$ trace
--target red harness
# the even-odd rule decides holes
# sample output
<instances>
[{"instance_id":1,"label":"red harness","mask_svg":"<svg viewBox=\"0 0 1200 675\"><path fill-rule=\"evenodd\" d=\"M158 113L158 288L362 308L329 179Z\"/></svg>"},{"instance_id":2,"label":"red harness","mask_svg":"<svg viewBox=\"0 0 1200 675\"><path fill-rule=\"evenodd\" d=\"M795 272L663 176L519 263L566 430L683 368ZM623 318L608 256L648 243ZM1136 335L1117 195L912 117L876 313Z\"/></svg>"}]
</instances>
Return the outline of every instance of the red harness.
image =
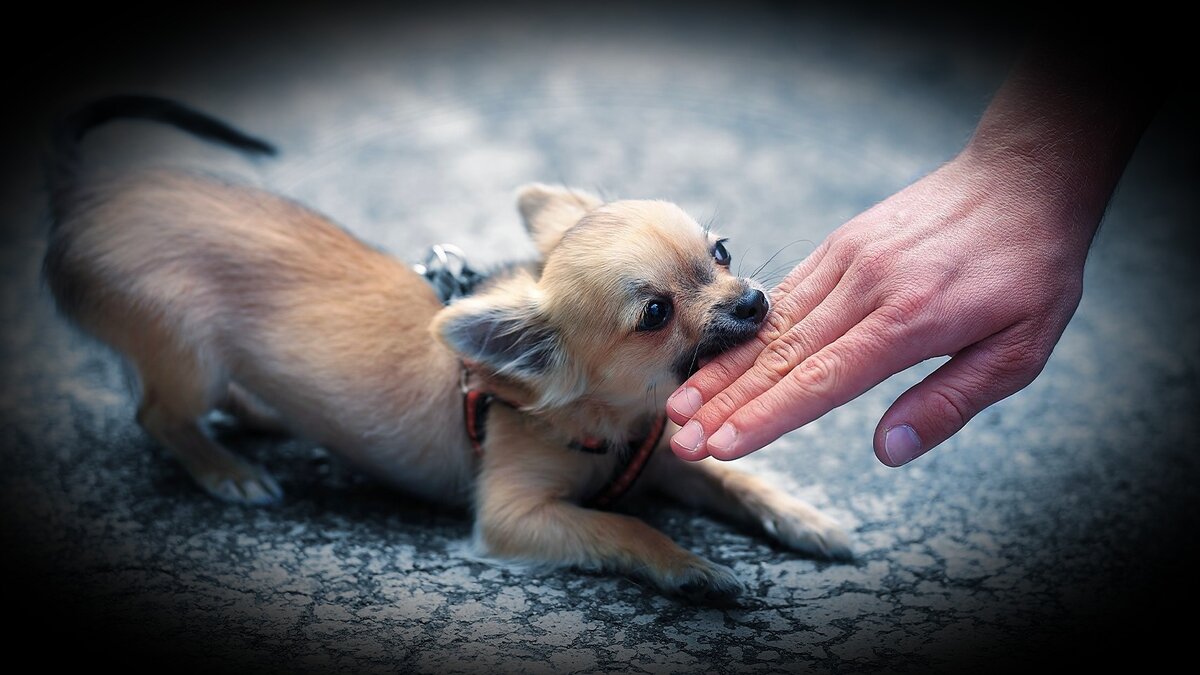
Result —
<instances>
[{"instance_id":1,"label":"red harness","mask_svg":"<svg viewBox=\"0 0 1200 675\"><path fill-rule=\"evenodd\" d=\"M583 505L592 508L606 508L620 498L630 488L640 475L665 431L667 415L661 414L655 418L648 435L640 441L631 441L621 454L621 462L610 481L594 495L583 501ZM475 389L469 389L464 386L464 419L467 432L477 457L482 457L487 413L492 402L507 403L491 394ZM606 454L610 447L608 443L594 439L585 439L569 444L572 449L595 454Z\"/></svg>"}]
</instances>

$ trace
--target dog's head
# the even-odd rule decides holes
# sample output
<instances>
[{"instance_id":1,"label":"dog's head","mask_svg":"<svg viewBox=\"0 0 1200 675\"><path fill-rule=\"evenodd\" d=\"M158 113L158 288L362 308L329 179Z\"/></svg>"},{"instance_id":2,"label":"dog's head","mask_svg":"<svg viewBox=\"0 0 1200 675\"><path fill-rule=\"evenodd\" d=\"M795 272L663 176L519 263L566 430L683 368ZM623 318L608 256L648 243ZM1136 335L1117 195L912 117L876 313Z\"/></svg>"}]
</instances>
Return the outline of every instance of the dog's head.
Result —
<instances>
[{"instance_id":1,"label":"dog's head","mask_svg":"<svg viewBox=\"0 0 1200 675\"><path fill-rule=\"evenodd\" d=\"M721 238L707 231L675 204L658 201L619 201L606 204L585 193L534 184L520 189L518 205L532 239L544 259L539 279L525 272L499 282L442 310L432 329L453 351L486 375L527 390L530 407L548 409L587 403L626 413L658 412L668 396L695 368L698 361L753 337L769 310L764 292L749 280L730 273L731 258Z\"/></svg>"}]
</instances>

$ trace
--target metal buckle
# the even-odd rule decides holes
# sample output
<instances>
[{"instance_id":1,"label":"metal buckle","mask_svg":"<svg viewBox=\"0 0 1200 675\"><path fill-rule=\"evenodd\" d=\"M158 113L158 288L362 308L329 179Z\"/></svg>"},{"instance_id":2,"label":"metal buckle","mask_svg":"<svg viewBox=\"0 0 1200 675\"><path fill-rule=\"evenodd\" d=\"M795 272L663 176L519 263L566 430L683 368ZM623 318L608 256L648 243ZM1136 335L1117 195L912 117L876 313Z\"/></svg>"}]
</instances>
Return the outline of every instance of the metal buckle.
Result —
<instances>
[{"instance_id":1,"label":"metal buckle","mask_svg":"<svg viewBox=\"0 0 1200 675\"><path fill-rule=\"evenodd\" d=\"M413 269L432 285L443 303L447 304L452 300L469 294L475 285L482 279L481 275L470 268L467 262L465 253L457 246L443 243L431 246L422 263L413 264Z\"/></svg>"},{"instance_id":2,"label":"metal buckle","mask_svg":"<svg viewBox=\"0 0 1200 675\"><path fill-rule=\"evenodd\" d=\"M462 274L466 267L466 257L462 249L452 244L437 244L431 246L423 262L414 265L414 269L417 273L427 277L431 274L444 269L456 277Z\"/></svg>"}]
</instances>

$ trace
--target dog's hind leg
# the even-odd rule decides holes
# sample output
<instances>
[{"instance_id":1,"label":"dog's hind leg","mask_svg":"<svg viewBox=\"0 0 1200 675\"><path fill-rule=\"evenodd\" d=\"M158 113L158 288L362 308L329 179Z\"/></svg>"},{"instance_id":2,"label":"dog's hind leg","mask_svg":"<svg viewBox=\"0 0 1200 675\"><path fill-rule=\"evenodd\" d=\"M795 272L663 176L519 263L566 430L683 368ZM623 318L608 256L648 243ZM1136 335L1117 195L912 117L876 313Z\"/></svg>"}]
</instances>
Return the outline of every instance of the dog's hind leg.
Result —
<instances>
[{"instance_id":1,"label":"dog's hind leg","mask_svg":"<svg viewBox=\"0 0 1200 675\"><path fill-rule=\"evenodd\" d=\"M271 434L286 434L289 430L277 413L258 398L236 383L230 382L224 397L217 405L218 409L234 417L242 428L249 432Z\"/></svg>"},{"instance_id":2,"label":"dog's hind leg","mask_svg":"<svg viewBox=\"0 0 1200 675\"><path fill-rule=\"evenodd\" d=\"M142 396L137 418L142 427L165 447L206 491L223 500L239 503L259 505L275 503L283 496L279 485L265 469L239 457L212 439L198 423L202 415L213 409L228 381L212 368L206 366L196 351L174 341L164 331L145 331L138 349L129 351L141 380Z\"/></svg>"}]
</instances>

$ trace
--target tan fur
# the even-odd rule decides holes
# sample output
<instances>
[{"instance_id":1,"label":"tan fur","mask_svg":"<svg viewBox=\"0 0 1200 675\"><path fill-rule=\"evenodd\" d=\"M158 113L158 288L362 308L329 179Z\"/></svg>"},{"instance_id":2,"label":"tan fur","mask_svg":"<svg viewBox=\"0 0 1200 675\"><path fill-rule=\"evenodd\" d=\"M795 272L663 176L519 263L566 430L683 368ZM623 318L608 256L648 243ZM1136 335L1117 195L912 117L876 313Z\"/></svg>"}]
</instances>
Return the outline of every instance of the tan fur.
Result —
<instances>
[{"instance_id":1,"label":"tan fur","mask_svg":"<svg viewBox=\"0 0 1200 675\"><path fill-rule=\"evenodd\" d=\"M226 409L255 427L285 427L326 446L370 474L419 497L475 505L477 541L485 554L496 558L610 570L642 576L666 591L728 598L742 588L730 570L690 553L634 517L581 508L577 503L600 488L617 468L617 452L595 455L569 450L568 442L591 435L619 444L648 429L710 325L748 285L711 261L714 239L674 204L650 201L604 203L590 195L537 184L521 190L517 203L543 259L541 265L509 275L444 309L426 282L401 263L362 244L332 222L278 196L182 172L151 172L76 189L53 236L47 275L61 307L80 325L127 357L142 379L138 421L212 493L230 500L263 503L279 498L279 488L264 470L237 457L208 437L199 419L213 408ZM638 489L654 489L764 529L788 546L818 555L848 556L846 538L833 521L758 479L711 462L690 465L675 458L662 442ZM521 407L492 406L482 461L475 458L461 421L460 358L471 362L477 382ZM647 297L662 295L673 300L673 319L662 330L637 331Z\"/></svg>"},{"instance_id":2,"label":"tan fur","mask_svg":"<svg viewBox=\"0 0 1200 675\"><path fill-rule=\"evenodd\" d=\"M452 354L428 337L428 324L442 307L425 281L402 264L364 245L321 216L273 195L184 173L154 171L91 187L55 231L56 244L66 249L51 287L69 283L88 289L81 302L63 307L80 325L129 358L142 381L144 415L170 416L173 425L190 424L227 400L231 382L269 406L295 432L337 449L346 459L383 480L421 496L469 502L472 468L454 376L459 364ZM146 429L167 447L180 453L159 422ZM224 479L202 475L197 478L207 487Z\"/></svg>"}]
</instances>

